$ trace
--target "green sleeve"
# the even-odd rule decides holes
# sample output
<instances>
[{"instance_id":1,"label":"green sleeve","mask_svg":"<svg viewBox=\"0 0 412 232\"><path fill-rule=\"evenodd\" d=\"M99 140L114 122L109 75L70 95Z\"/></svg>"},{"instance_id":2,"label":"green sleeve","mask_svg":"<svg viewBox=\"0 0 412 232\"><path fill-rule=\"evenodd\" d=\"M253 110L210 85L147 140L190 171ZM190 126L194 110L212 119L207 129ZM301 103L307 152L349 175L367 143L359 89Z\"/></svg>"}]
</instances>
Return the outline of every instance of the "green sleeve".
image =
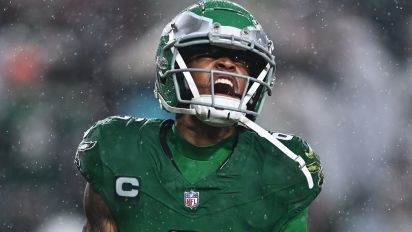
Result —
<instances>
[{"instance_id":1,"label":"green sleeve","mask_svg":"<svg viewBox=\"0 0 412 232\"><path fill-rule=\"evenodd\" d=\"M84 133L83 139L79 145L76 153L75 162L80 172L91 185L94 190L99 193L103 186L110 185L109 175L111 176L114 163L125 158L120 155L113 155L118 153L122 154L122 151L118 151L119 147L127 147L135 141L124 139L131 136L137 131L138 131L141 125L147 121L143 119L136 119L129 117L112 116L99 121Z\"/></svg>"},{"instance_id":2,"label":"green sleeve","mask_svg":"<svg viewBox=\"0 0 412 232\"><path fill-rule=\"evenodd\" d=\"M100 133L100 129L97 123L95 125L85 132L83 139L80 143L76 153L75 162L80 172L91 185L94 190L97 191L102 182L102 172L103 174L101 156L99 147Z\"/></svg>"},{"instance_id":3,"label":"green sleeve","mask_svg":"<svg viewBox=\"0 0 412 232\"><path fill-rule=\"evenodd\" d=\"M307 208L301 212L293 218L286 223L282 228L281 232L303 232L308 231L308 210Z\"/></svg>"}]
</instances>

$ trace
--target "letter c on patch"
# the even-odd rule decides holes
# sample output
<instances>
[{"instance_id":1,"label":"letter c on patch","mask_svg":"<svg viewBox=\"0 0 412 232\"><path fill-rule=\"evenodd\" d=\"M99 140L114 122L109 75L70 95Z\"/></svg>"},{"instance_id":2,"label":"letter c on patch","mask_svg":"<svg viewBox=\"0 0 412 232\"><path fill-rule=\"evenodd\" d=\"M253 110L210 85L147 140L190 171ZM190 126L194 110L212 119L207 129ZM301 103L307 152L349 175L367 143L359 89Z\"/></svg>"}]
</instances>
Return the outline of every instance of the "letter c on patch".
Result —
<instances>
[{"instance_id":1,"label":"letter c on patch","mask_svg":"<svg viewBox=\"0 0 412 232\"><path fill-rule=\"evenodd\" d=\"M118 177L116 180L116 191L117 195L124 197L135 197L137 196L139 192L138 188L139 186L139 182L137 178L129 177Z\"/></svg>"}]
</instances>

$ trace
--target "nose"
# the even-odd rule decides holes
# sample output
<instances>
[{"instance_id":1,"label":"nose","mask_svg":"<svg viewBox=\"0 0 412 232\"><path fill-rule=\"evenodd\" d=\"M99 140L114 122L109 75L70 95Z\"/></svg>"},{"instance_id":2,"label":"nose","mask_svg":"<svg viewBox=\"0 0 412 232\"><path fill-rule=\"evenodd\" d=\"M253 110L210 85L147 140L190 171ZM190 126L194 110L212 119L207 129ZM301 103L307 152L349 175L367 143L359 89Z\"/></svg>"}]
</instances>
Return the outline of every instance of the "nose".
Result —
<instances>
[{"instance_id":1,"label":"nose","mask_svg":"<svg viewBox=\"0 0 412 232\"><path fill-rule=\"evenodd\" d=\"M230 58L226 57L221 57L216 60L215 67L217 70L222 71L234 72L236 70L236 66L235 64Z\"/></svg>"}]
</instances>

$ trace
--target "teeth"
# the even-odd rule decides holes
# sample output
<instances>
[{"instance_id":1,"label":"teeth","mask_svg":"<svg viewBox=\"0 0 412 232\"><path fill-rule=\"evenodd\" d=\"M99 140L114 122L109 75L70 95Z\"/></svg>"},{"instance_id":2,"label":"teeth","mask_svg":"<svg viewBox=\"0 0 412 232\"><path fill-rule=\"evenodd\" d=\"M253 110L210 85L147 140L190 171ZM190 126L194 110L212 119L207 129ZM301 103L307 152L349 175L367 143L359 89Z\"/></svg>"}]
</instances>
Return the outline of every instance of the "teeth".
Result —
<instances>
[{"instance_id":1,"label":"teeth","mask_svg":"<svg viewBox=\"0 0 412 232\"><path fill-rule=\"evenodd\" d=\"M233 84L230 80L224 79L217 79L215 82L215 84L219 84L218 83L222 84L226 84L233 88Z\"/></svg>"}]
</instances>

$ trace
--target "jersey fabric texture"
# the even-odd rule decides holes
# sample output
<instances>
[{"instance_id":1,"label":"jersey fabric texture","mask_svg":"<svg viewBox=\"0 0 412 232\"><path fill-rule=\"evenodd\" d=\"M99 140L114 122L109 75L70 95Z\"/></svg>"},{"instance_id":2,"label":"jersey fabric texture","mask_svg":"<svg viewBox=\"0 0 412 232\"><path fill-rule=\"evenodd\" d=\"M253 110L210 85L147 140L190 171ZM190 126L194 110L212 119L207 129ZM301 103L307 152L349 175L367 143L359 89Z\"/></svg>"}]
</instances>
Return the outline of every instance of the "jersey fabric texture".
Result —
<instances>
[{"instance_id":1,"label":"jersey fabric texture","mask_svg":"<svg viewBox=\"0 0 412 232\"><path fill-rule=\"evenodd\" d=\"M234 141L234 135L219 142L219 143L207 146L197 146L190 143L183 138L177 130L174 124L167 134L166 140L171 152L173 159L176 163L179 170L182 174L190 183L194 183L207 176L215 172L227 158L233 149Z\"/></svg>"},{"instance_id":2,"label":"jersey fabric texture","mask_svg":"<svg viewBox=\"0 0 412 232\"><path fill-rule=\"evenodd\" d=\"M218 231L266 231L271 232L282 231L287 223L305 210L320 192L323 179L322 172L318 157L302 139L293 136L274 134L285 145L296 154L304 158L312 175L315 185L312 189L308 188L307 180L297 164L269 142L252 131L239 126L237 132L234 149L216 171L194 183L190 183L180 172L171 154L165 138L173 124L173 120L143 119L124 117L110 117L97 123L86 132L77 152L75 161L81 173L91 185L92 189L101 196L110 209L120 232L153 231L195 231L199 232Z\"/></svg>"}]
</instances>

